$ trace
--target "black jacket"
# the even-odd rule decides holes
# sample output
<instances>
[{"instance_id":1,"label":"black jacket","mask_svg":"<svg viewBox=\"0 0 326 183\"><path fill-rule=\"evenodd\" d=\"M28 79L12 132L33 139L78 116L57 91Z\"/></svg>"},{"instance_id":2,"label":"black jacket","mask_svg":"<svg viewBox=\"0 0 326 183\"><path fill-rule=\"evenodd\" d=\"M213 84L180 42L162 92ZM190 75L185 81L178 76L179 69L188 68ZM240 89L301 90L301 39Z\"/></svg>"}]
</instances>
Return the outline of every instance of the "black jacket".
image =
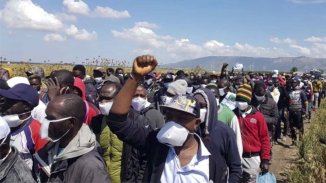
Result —
<instances>
[{"instance_id":1,"label":"black jacket","mask_svg":"<svg viewBox=\"0 0 326 183\"><path fill-rule=\"evenodd\" d=\"M148 182L153 183L160 182L161 176L165 166L166 158L169 150L169 146L159 143L156 137L158 130L154 130L149 126L144 126L143 123L147 118L138 114L135 114L133 119L127 117L127 115L119 115L110 113L108 119L109 119L108 124L113 133L114 133L123 141L133 146L146 152L146 157L148 162L144 176L143 182ZM212 128L209 138L202 139L206 147L211 154L209 161L209 172L210 180L217 183L227 182L227 167L224 154L219 153L221 142L224 144L225 152L228 152L230 147L225 145L234 143L236 148L235 137L231 139L228 135L228 131L217 128ZM239 169L229 173L240 176L233 176L235 179L229 179L229 183L238 182L241 174L241 169ZM241 167L237 162L232 162L231 166ZM226 153L225 156L229 156Z\"/></svg>"}]
</instances>

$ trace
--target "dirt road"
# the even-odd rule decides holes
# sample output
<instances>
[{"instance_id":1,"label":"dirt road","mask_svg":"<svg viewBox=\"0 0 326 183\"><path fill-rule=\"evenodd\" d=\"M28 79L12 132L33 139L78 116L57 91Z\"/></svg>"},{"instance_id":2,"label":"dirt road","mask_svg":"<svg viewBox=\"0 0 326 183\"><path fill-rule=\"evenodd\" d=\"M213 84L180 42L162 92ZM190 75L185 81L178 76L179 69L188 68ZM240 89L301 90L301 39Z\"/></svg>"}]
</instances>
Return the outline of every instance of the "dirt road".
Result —
<instances>
[{"instance_id":1,"label":"dirt road","mask_svg":"<svg viewBox=\"0 0 326 183\"><path fill-rule=\"evenodd\" d=\"M272 158L270 170L276 177L278 183L287 183L287 172L292 168L290 167L296 166L296 163L298 163L298 147L296 146L289 146L292 142L291 138L287 136L285 141L279 141L280 143L276 145L273 145L272 150ZM306 122L304 123L305 131L309 128L310 124Z\"/></svg>"}]
</instances>

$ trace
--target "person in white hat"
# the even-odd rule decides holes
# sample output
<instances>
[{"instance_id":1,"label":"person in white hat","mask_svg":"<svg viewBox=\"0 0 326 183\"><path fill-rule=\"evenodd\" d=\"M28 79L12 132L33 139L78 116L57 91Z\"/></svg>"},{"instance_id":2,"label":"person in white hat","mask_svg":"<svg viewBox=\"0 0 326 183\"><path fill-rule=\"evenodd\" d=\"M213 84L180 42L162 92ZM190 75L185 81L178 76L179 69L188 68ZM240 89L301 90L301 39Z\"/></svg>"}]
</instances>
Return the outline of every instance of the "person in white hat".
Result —
<instances>
[{"instance_id":1,"label":"person in white hat","mask_svg":"<svg viewBox=\"0 0 326 183\"><path fill-rule=\"evenodd\" d=\"M6 121L1 117L0 118L0 182L3 183L22 183L20 182L28 183L32 183L36 182L33 178L31 172L27 166L19 156L19 154L18 150L14 147L10 145L10 129Z\"/></svg>"}]
</instances>

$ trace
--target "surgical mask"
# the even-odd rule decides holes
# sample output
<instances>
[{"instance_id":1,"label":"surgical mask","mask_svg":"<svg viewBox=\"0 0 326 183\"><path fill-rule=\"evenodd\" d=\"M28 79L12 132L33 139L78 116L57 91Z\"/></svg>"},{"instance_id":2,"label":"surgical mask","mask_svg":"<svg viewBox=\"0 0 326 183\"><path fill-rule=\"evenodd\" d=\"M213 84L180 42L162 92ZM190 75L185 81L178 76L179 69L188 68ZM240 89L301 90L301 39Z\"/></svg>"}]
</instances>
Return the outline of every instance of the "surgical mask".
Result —
<instances>
[{"instance_id":1,"label":"surgical mask","mask_svg":"<svg viewBox=\"0 0 326 183\"><path fill-rule=\"evenodd\" d=\"M107 102L99 103L99 106L100 110L103 115L109 115L109 113L112 107L113 103L113 101L109 101L111 102Z\"/></svg>"},{"instance_id":2,"label":"surgical mask","mask_svg":"<svg viewBox=\"0 0 326 183\"><path fill-rule=\"evenodd\" d=\"M226 94L225 91L225 87L223 88L219 88L219 94L220 96L224 96Z\"/></svg>"},{"instance_id":3,"label":"surgical mask","mask_svg":"<svg viewBox=\"0 0 326 183\"><path fill-rule=\"evenodd\" d=\"M248 103L246 102L238 102L237 100L236 105L236 106L239 110L243 111L247 109L248 107Z\"/></svg>"},{"instance_id":4,"label":"surgical mask","mask_svg":"<svg viewBox=\"0 0 326 183\"><path fill-rule=\"evenodd\" d=\"M216 84L217 80L211 80L210 83L212 83Z\"/></svg>"},{"instance_id":5,"label":"surgical mask","mask_svg":"<svg viewBox=\"0 0 326 183\"><path fill-rule=\"evenodd\" d=\"M149 80L145 80L145 82L148 86L152 84L153 82L153 80L151 79L147 79Z\"/></svg>"},{"instance_id":6,"label":"surgical mask","mask_svg":"<svg viewBox=\"0 0 326 183\"><path fill-rule=\"evenodd\" d=\"M145 108L146 103L147 105L147 100L141 97L136 97L138 98L133 98L132 101L131 106L132 104L133 109L137 111L140 111Z\"/></svg>"},{"instance_id":7,"label":"surgical mask","mask_svg":"<svg viewBox=\"0 0 326 183\"><path fill-rule=\"evenodd\" d=\"M186 128L179 124L173 121L169 121L171 122L167 122L160 130L156 137L160 143L165 144L171 147L178 147L182 146L185 142L188 136L189 132Z\"/></svg>"},{"instance_id":8,"label":"surgical mask","mask_svg":"<svg viewBox=\"0 0 326 183\"><path fill-rule=\"evenodd\" d=\"M207 113L207 109L206 108L204 109L200 109L200 115L201 123L205 122L206 117Z\"/></svg>"},{"instance_id":9,"label":"surgical mask","mask_svg":"<svg viewBox=\"0 0 326 183\"><path fill-rule=\"evenodd\" d=\"M96 83L100 83L104 80L103 79L102 77L98 77L94 78L94 79Z\"/></svg>"},{"instance_id":10,"label":"surgical mask","mask_svg":"<svg viewBox=\"0 0 326 183\"><path fill-rule=\"evenodd\" d=\"M12 128L17 127L26 121L30 116L25 119L23 119L23 120L18 117L21 115L26 114L32 112L30 111L28 112L27 112L19 114L14 114L2 116L2 117L8 124L8 126Z\"/></svg>"},{"instance_id":11,"label":"surgical mask","mask_svg":"<svg viewBox=\"0 0 326 183\"><path fill-rule=\"evenodd\" d=\"M61 122L72 118L74 117L68 117L64 118L55 120L50 120L46 119L46 118L42 120L42 123L40 131L41 138L44 139L54 142L54 143L57 142L65 136L70 130L70 129L68 130L60 137L56 139L54 139L50 137L49 136L49 127L50 123L52 123Z\"/></svg>"},{"instance_id":12,"label":"surgical mask","mask_svg":"<svg viewBox=\"0 0 326 183\"><path fill-rule=\"evenodd\" d=\"M119 76L124 77L124 75L122 74L118 74Z\"/></svg>"},{"instance_id":13,"label":"surgical mask","mask_svg":"<svg viewBox=\"0 0 326 183\"><path fill-rule=\"evenodd\" d=\"M205 84L201 84L201 85L202 88L206 88L207 85Z\"/></svg>"},{"instance_id":14,"label":"surgical mask","mask_svg":"<svg viewBox=\"0 0 326 183\"><path fill-rule=\"evenodd\" d=\"M173 100L173 98L171 97L165 96L161 96L161 100L164 105L166 105L170 104Z\"/></svg>"},{"instance_id":15,"label":"surgical mask","mask_svg":"<svg viewBox=\"0 0 326 183\"><path fill-rule=\"evenodd\" d=\"M265 95L261 96L257 96L255 93L255 99L256 97L257 101L261 102L264 101L265 97Z\"/></svg>"},{"instance_id":16,"label":"surgical mask","mask_svg":"<svg viewBox=\"0 0 326 183\"><path fill-rule=\"evenodd\" d=\"M221 105L220 104L218 97L216 100L217 106Z\"/></svg>"},{"instance_id":17,"label":"surgical mask","mask_svg":"<svg viewBox=\"0 0 326 183\"><path fill-rule=\"evenodd\" d=\"M300 90L302 88L299 84L299 86L297 86L296 85L295 90Z\"/></svg>"}]
</instances>

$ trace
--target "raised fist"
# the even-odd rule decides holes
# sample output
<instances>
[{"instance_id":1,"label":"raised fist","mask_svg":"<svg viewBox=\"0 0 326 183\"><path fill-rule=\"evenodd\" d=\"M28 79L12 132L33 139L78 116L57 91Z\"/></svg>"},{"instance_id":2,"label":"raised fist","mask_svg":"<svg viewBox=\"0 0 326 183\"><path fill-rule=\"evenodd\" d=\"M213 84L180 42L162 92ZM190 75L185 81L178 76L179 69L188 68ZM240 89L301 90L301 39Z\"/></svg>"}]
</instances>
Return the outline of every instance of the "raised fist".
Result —
<instances>
[{"instance_id":1,"label":"raised fist","mask_svg":"<svg viewBox=\"0 0 326 183\"><path fill-rule=\"evenodd\" d=\"M144 55L136 57L133 63L133 66L132 73L137 75L140 76L144 76L148 74L149 73L154 70L157 65L157 61L155 57L150 55Z\"/></svg>"}]
</instances>

